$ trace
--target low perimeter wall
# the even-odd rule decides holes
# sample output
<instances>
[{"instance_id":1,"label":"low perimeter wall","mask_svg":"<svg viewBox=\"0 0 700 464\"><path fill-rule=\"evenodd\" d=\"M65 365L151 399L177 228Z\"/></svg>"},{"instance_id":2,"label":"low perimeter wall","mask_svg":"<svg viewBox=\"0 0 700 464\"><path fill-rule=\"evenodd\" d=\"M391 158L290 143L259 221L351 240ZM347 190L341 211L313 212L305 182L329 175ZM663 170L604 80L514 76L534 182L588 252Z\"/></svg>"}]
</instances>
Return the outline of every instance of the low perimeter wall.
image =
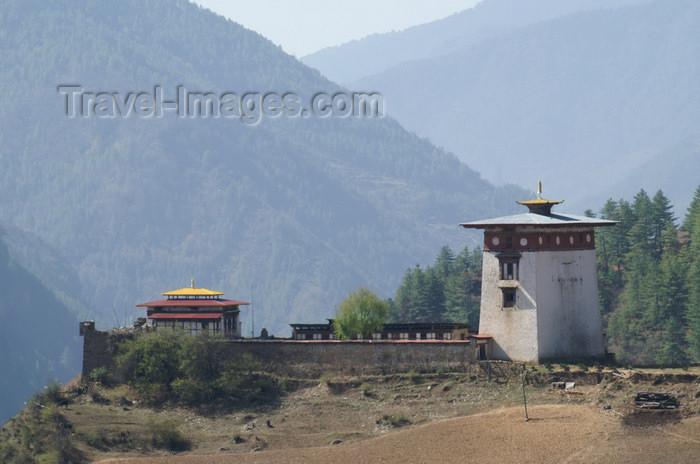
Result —
<instances>
[{"instance_id":1,"label":"low perimeter wall","mask_svg":"<svg viewBox=\"0 0 700 464\"><path fill-rule=\"evenodd\" d=\"M437 340L417 341L310 341L281 340L230 340L226 348L230 356L236 357L248 352L269 368L285 370L297 367L315 369L339 370L396 372L412 369L430 369L440 367L466 366L470 362L476 361L478 357L475 345L468 340L462 341L441 341ZM87 378L92 370L99 367L112 368L117 344L124 339L138 335L126 333L97 331L91 323L82 323L81 334L84 338L82 375Z\"/></svg>"}]
</instances>

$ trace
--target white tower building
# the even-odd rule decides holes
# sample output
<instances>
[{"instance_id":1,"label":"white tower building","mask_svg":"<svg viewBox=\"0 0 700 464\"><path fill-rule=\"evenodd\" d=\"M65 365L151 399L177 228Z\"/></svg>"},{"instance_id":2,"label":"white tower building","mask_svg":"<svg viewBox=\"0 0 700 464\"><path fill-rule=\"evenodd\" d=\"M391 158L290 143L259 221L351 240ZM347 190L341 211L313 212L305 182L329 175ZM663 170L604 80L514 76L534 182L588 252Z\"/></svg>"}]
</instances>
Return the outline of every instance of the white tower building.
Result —
<instances>
[{"instance_id":1,"label":"white tower building","mask_svg":"<svg viewBox=\"0 0 700 464\"><path fill-rule=\"evenodd\" d=\"M484 229L483 272L479 334L492 336L491 357L495 359L507 359L528 362L541 362L549 360L604 358L605 350L599 305L595 253L595 240L594 227L615 225L615 222L565 214L551 213L552 206L563 202L541 199L541 184L536 200L517 202L530 208L526 213L461 224L465 228Z\"/></svg>"}]
</instances>

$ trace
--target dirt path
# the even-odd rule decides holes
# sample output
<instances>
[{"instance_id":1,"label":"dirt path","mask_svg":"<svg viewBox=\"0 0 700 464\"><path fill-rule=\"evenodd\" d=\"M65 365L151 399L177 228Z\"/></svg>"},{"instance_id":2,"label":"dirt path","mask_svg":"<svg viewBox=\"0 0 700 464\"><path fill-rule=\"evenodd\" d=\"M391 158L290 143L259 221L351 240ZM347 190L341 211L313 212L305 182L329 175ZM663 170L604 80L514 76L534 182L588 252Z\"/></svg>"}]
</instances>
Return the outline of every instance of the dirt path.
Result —
<instances>
[{"instance_id":1,"label":"dirt path","mask_svg":"<svg viewBox=\"0 0 700 464\"><path fill-rule=\"evenodd\" d=\"M159 458L121 459L100 461L101 464L165 464L292 463L425 463L429 462L450 463L477 462L481 464L512 462L551 463L700 463L700 416L674 424L652 427L624 427L617 416L585 405L544 405L530 408L530 422L524 422L522 408L499 409L485 413L440 421L409 429L395 432L373 439L357 443L313 448L301 448L265 451L244 454L190 455L170 456Z\"/></svg>"}]
</instances>

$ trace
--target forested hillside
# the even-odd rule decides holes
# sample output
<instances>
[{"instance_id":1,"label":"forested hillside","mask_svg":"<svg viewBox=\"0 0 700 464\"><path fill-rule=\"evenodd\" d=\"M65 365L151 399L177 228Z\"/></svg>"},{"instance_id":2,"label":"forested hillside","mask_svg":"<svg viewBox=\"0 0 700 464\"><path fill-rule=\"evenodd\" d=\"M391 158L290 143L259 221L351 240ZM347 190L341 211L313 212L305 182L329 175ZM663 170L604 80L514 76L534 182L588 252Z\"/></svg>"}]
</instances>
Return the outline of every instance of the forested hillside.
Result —
<instances>
[{"instance_id":1,"label":"forested hillside","mask_svg":"<svg viewBox=\"0 0 700 464\"><path fill-rule=\"evenodd\" d=\"M466 246L456 257L449 246L445 245L441 249L432 266L426 266L424 270L420 265L408 269L403 277L394 299L390 300L389 322L457 322L470 324L475 332L478 328L480 304L482 256L481 249L477 247L471 251Z\"/></svg>"},{"instance_id":2,"label":"forested hillside","mask_svg":"<svg viewBox=\"0 0 700 464\"><path fill-rule=\"evenodd\" d=\"M606 195L633 195L640 186L622 193L615 190L624 179L624 187L634 185L638 168L654 173L654 189L678 190L677 204L688 205L695 185L676 182L677 168L651 172L645 162L655 157L653 165L681 166L685 176L700 178L700 162L683 163L683 155L673 148L690 138L699 138L696 109L700 104L700 3L692 0L657 0L615 9L588 11L534 24L475 43L447 55L406 62L374 76L350 83L351 88L373 88L385 94L389 114L408 128L453 152L492 182L516 182L526 186L534 178L541 179L549 190L580 211L593 202L605 201Z\"/></svg>"},{"instance_id":3,"label":"forested hillside","mask_svg":"<svg viewBox=\"0 0 700 464\"><path fill-rule=\"evenodd\" d=\"M81 356L77 320L64 304L33 275L29 272L10 255L5 240L5 232L0 228L0 354L0 396L0 424L19 411L34 392L41 389L50 380L55 379L65 382L77 375L80 369Z\"/></svg>"},{"instance_id":4,"label":"forested hillside","mask_svg":"<svg viewBox=\"0 0 700 464\"><path fill-rule=\"evenodd\" d=\"M686 365L690 362L700 362L700 186L698 188L686 215L680 222L669 200L660 190L652 198L643 189L631 200L609 200L601 210L601 218L619 221L617 226L599 231L600 236L597 242L600 289L602 310L607 320L610 345L620 361L636 364Z\"/></svg>"},{"instance_id":5,"label":"forested hillside","mask_svg":"<svg viewBox=\"0 0 700 464\"><path fill-rule=\"evenodd\" d=\"M464 244L467 240L456 224L470 219L513 211L520 188L495 188L450 154L409 133L391 119L267 118L254 125L231 119L160 117L66 117L66 97L57 90L59 85L78 84L87 91L116 93L149 92L159 85L170 99L179 85L200 92L296 92L303 100L317 91L334 92L338 87L255 33L182 0L80 2L76 0L8 0L0 4L0 176L0 218L28 230L60 249L82 280L81 298L100 326L112 325L126 313L132 318L143 315L134 306L196 279L198 285L224 291L229 298L254 301L257 330L266 326L272 334L284 335L290 323L329 317L344 294L364 283L386 296L397 287L402 269L430 258L436 243ZM243 313L245 333L249 335L249 313Z\"/></svg>"}]
</instances>

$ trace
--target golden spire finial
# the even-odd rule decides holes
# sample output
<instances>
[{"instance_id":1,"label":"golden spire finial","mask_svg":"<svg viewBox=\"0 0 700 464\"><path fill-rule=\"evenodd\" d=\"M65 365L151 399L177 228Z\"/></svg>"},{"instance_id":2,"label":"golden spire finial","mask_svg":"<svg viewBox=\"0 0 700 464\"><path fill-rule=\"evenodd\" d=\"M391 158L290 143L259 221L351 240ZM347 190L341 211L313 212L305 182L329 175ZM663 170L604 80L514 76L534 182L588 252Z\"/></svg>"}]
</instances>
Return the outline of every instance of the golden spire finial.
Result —
<instances>
[{"instance_id":1,"label":"golden spire finial","mask_svg":"<svg viewBox=\"0 0 700 464\"><path fill-rule=\"evenodd\" d=\"M194 278L192 278L191 281L191 288L195 288Z\"/></svg>"},{"instance_id":2,"label":"golden spire finial","mask_svg":"<svg viewBox=\"0 0 700 464\"><path fill-rule=\"evenodd\" d=\"M538 198L542 198L542 185L541 181L538 181Z\"/></svg>"}]
</instances>

